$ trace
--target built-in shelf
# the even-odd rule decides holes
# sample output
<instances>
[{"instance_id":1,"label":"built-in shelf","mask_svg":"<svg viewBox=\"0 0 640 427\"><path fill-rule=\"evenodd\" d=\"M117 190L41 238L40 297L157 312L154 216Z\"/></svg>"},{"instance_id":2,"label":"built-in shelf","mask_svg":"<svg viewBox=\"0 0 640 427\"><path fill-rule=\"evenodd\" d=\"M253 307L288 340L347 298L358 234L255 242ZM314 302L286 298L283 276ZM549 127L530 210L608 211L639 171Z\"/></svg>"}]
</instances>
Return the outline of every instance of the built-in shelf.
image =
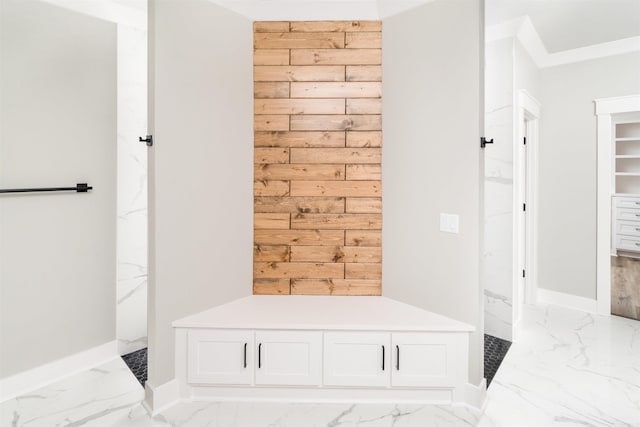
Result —
<instances>
[{"instance_id":1,"label":"built-in shelf","mask_svg":"<svg viewBox=\"0 0 640 427\"><path fill-rule=\"evenodd\" d=\"M640 172L616 172L616 175L619 176L640 176Z\"/></svg>"},{"instance_id":2,"label":"built-in shelf","mask_svg":"<svg viewBox=\"0 0 640 427\"><path fill-rule=\"evenodd\" d=\"M636 141L640 142L640 138L634 137L624 137L620 138L615 138L616 142L632 142Z\"/></svg>"},{"instance_id":3,"label":"built-in shelf","mask_svg":"<svg viewBox=\"0 0 640 427\"><path fill-rule=\"evenodd\" d=\"M640 155L616 155L616 159L640 159Z\"/></svg>"}]
</instances>

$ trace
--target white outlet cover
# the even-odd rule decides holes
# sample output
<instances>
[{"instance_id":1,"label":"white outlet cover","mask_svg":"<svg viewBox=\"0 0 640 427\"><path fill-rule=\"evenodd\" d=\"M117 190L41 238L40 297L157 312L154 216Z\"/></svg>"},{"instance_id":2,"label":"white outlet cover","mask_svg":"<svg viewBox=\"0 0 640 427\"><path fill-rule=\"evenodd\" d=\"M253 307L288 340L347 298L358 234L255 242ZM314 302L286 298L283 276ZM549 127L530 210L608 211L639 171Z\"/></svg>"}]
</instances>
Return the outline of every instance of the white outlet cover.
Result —
<instances>
[{"instance_id":1,"label":"white outlet cover","mask_svg":"<svg viewBox=\"0 0 640 427\"><path fill-rule=\"evenodd\" d=\"M459 215L454 214L440 213L440 231L451 233L455 233L455 234L459 233Z\"/></svg>"}]
</instances>

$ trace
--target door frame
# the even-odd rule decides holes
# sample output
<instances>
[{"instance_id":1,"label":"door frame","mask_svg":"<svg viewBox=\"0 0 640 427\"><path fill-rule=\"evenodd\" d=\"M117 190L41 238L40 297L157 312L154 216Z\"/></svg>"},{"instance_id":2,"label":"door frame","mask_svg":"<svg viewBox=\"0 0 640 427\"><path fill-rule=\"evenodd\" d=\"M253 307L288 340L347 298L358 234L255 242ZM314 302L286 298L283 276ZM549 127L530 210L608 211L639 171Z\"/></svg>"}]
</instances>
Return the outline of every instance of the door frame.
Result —
<instances>
[{"instance_id":1,"label":"door frame","mask_svg":"<svg viewBox=\"0 0 640 427\"><path fill-rule=\"evenodd\" d=\"M536 231L538 227L538 205L537 201L538 173L539 122L541 105L527 90L519 90L517 94L516 123L514 127L516 134L514 154L514 171L513 240L513 288L514 318L514 338L517 324L520 320L522 311L519 302L521 300L518 286L522 269L519 264L520 236L520 220L521 200L526 200L527 208L527 220L525 226L526 275L524 304L535 304L537 300L537 250L538 244ZM526 194L521 194L521 167L525 167ZM527 134L526 155L526 164L521 165L522 151L526 148L522 141Z\"/></svg>"},{"instance_id":2,"label":"door frame","mask_svg":"<svg viewBox=\"0 0 640 427\"><path fill-rule=\"evenodd\" d=\"M596 245L596 287L597 313L603 315L611 315L611 259L612 217L611 196L614 191L612 177L612 151L613 147L612 142L614 115L618 114L640 112L640 94L627 96L604 98L594 100L597 119L597 218Z\"/></svg>"}]
</instances>

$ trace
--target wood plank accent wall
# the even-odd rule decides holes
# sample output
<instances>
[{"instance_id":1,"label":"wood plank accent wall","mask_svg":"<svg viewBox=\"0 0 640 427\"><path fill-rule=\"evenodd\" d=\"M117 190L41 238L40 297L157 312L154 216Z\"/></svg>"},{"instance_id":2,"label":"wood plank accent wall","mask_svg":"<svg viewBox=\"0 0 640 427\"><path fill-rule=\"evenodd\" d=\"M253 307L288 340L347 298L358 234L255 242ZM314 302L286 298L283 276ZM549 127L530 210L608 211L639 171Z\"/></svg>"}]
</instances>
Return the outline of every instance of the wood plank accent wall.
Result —
<instances>
[{"instance_id":1,"label":"wood plank accent wall","mask_svg":"<svg viewBox=\"0 0 640 427\"><path fill-rule=\"evenodd\" d=\"M381 239L382 217L381 172L381 56L382 26L380 21L316 21L312 22L254 22L254 294L361 295L381 295Z\"/></svg>"}]
</instances>

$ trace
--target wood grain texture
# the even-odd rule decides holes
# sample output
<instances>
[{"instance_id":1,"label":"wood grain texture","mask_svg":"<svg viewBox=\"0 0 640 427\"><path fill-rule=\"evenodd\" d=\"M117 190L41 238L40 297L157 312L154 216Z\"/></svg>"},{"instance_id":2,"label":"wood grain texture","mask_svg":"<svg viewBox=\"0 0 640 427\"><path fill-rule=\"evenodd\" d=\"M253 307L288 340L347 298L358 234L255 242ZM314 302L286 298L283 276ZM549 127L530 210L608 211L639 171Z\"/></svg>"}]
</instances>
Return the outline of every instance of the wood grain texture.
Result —
<instances>
[{"instance_id":1,"label":"wood grain texture","mask_svg":"<svg viewBox=\"0 0 640 427\"><path fill-rule=\"evenodd\" d=\"M381 280L382 276L382 269L380 263L346 263L345 266L345 279L370 279Z\"/></svg>"},{"instance_id":2,"label":"wood grain texture","mask_svg":"<svg viewBox=\"0 0 640 427\"><path fill-rule=\"evenodd\" d=\"M290 250L289 246L254 245L254 261L258 261L265 262L270 261L285 262L289 262L290 258Z\"/></svg>"},{"instance_id":3,"label":"wood grain texture","mask_svg":"<svg viewBox=\"0 0 640 427\"><path fill-rule=\"evenodd\" d=\"M345 147L345 132L341 131L321 131L319 132L254 132L254 143L256 147Z\"/></svg>"},{"instance_id":4,"label":"wood grain texture","mask_svg":"<svg viewBox=\"0 0 640 427\"><path fill-rule=\"evenodd\" d=\"M254 179L259 180L345 180L345 165L321 164L256 164L254 170Z\"/></svg>"},{"instance_id":5,"label":"wood grain texture","mask_svg":"<svg viewBox=\"0 0 640 427\"><path fill-rule=\"evenodd\" d=\"M330 196L353 197L380 197L381 191L381 181L292 181L290 190L291 196L312 196L317 197Z\"/></svg>"},{"instance_id":6,"label":"wood grain texture","mask_svg":"<svg viewBox=\"0 0 640 427\"><path fill-rule=\"evenodd\" d=\"M345 41L344 46L347 48L375 48L382 49L382 33L379 31L375 31L373 32L350 32L345 34Z\"/></svg>"},{"instance_id":7,"label":"wood grain texture","mask_svg":"<svg viewBox=\"0 0 640 427\"><path fill-rule=\"evenodd\" d=\"M344 265L340 263L303 263L259 262L254 262L254 279L267 278L289 278L294 277L303 279L308 278L344 278Z\"/></svg>"},{"instance_id":8,"label":"wood grain texture","mask_svg":"<svg viewBox=\"0 0 640 427\"><path fill-rule=\"evenodd\" d=\"M372 296L376 296L381 295L381 280L328 279L291 279L291 295L341 295L345 296L349 295Z\"/></svg>"},{"instance_id":9,"label":"wood grain texture","mask_svg":"<svg viewBox=\"0 0 640 427\"><path fill-rule=\"evenodd\" d=\"M254 33L254 49L304 48L345 48L345 38L343 34L332 32L316 32L312 33L300 32L286 32L280 33L271 32L267 33Z\"/></svg>"},{"instance_id":10,"label":"wood grain texture","mask_svg":"<svg viewBox=\"0 0 640 427\"><path fill-rule=\"evenodd\" d=\"M292 164L299 163L309 163L352 164L377 163L379 167L382 153L380 148L290 148L290 161ZM369 179L378 180L380 176Z\"/></svg>"},{"instance_id":11,"label":"wood grain texture","mask_svg":"<svg viewBox=\"0 0 640 427\"><path fill-rule=\"evenodd\" d=\"M291 82L290 98L380 98L382 91L382 87L380 82Z\"/></svg>"},{"instance_id":12,"label":"wood grain texture","mask_svg":"<svg viewBox=\"0 0 640 427\"><path fill-rule=\"evenodd\" d=\"M254 51L254 65L288 65L290 58L290 53L288 49L259 49Z\"/></svg>"},{"instance_id":13,"label":"wood grain texture","mask_svg":"<svg viewBox=\"0 0 640 427\"><path fill-rule=\"evenodd\" d=\"M291 49L290 54L290 65L380 65L382 61L381 49Z\"/></svg>"},{"instance_id":14,"label":"wood grain texture","mask_svg":"<svg viewBox=\"0 0 640 427\"><path fill-rule=\"evenodd\" d=\"M265 98L289 98L289 82L259 82L254 84L254 98L258 99Z\"/></svg>"},{"instance_id":15,"label":"wood grain texture","mask_svg":"<svg viewBox=\"0 0 640 427\"><path fill-rule=\"evenodd\" d=\"M345 213L345 199L341 197L254 197L254 212L273 212L306 213Z\"/></svg>"},{"instance_id":16,"label":"wood grain texture","mask_svg":"<svg viewBox=\"0 0 640 427\"><path fill-rule=\"evenodd\" d=\"M254 81L259 82L336 82L345 81L345 66L254 66Z\"/></svg>"},{"instance_id":17,"label":"wood grain texture","mask_svg":"<svg viewBox=\"0 0 640 427\"><path fill-rule=\"evenodd\" d=\"M253 295L285 295L290 294L290 279L254 279L253 284Z\"/></svg>"},{"instance_id":18,"label":"wood grain texture","mask_svg":"<svg viewBox=\"0 0 640 427\"><path fill-rule=\"evenodd\" d=\"M347 230L345 233L345 245L350 246L381 246L382 242L382 236L381 231L367 230Z\"/></svg>"},{"instance_id":19,"label":"wood grain texture","mask_svg":"<svg viewBox=\"0 0 640 427\"><path fill-rule=\"evenodd\" d=\"M299 131L308 130L312 131L323 130L343 130L347 131L372 130L380 130L382 126L381 115L297 115L291 116L290 125L291 130Z\"/></svg>"},{"instance_id":20,"label":"wood grain texture","mask_svg":"<svg viewBox=\"0 0 640 427\"><path fill-rule=\"evenodd\" d=\"M381 166L378 161L377 164L350 164L346 166L346 180L382 180L381 170ZM370 150L380 150L378 149L367 149ZM361 151L366 149L358 149ZM349 162L352 163L357 163L355 162Z\"/></svg>"},{"instance_id":21,"label":"wood grain texture","mask_svg":"<svg viewBox=\"0 0 640 427\"><path fill-rule=\"evenodd\" d=\"M291 22L290 27L291 31L314 32L335 32L382 31L382 21L299 21L297 22Z\"/></svg>"},{"instance_id":22,"label":"wood grain texture","mask_svg":"<svg viewBox=\"0 0 640 427\"><path fill-rule=\"evenodd\" d=\"M382 80L382 67L378 65L361 66L355 65L356 66L346 66L345 79L347 81L373 81L377 82Z\"/></svg>"},{"instance_id":23,"label":"wood grain texture","mask_svg":"<svg viewBox=\"0 0 640 427\"><path fill-rule=\"evenodd\" d=\"M381 262L382 256L382 247L376 247L338 246L292 246L290 253L290 262L337 262L356 263L360 262L369 263L377 263Z\"/></svg>"},{"instance_id":24,"label":"wood grain texture","mask_svg":"<svg viewBox=\"0 0 640 427\"><path fill-rule=\"evenodd\" d=\"M347 198L345 202L345 212L350 213L382 213L382 198Z\"/></svg>"},{"instance_id":25,"label":"wood grain texture","mask_svg":"<svg viewBox=\"0 0 640 427\"><path fill-rule=\"evenodd\" d=\"M290 229L290 214L286 213L254 213L254 229Z\"/></svg>"},{"instance_id":26,"label":"wood grain texture","mask_svg":"<svg viewBox=\"0 0 640 427\"><path fill-rule=\"evenodd\" d=\"M254 230L254 240L256 245L343 245L345 232L341 230Z\"/></svg>"},{"instance_id":27,"label":"wood grain texture","mask_svg":"<svg viewBox=\"0 0 640 427\"><path fill-rule=\"evenodd\" d=\"M382 225L382 218L380 214L328 214L323 213L319 214L307 214L295 215L291 220L291 229L334 229L348 230L353 229L358 230L381 229Z\"/></svg>"},{"instance_id":28,"label":"wood grain texture","mask_svg":"<svg viewBox=\"0 0 640 427\"><path fill-rule=\"evenodd\" d=\"M382 229L381 169L382 153L381 21L308 21L302 22L254 22L254 294L381 295Z\"/></svg>"},{"instance_id":29,"label":"wood grain texture","mask_svg":"<svg viewBox=\"0 0 640 427\"><path fill-rule=\"evenodd\" d=\"M289 32L289 21L256 21L253 25L253 29L254 33L267 32Z\"/></svg>"},{"instance_id":30,"label":"wood grain texture","mask_svg":"<svg viewBox=\"0 0 640 427\"><path fill-rule=\"evenodd\" d=\"M378 131L373 132L348 132L346 136L346 147L381 147L382 143L382 132Z\"/></svg>"},{"instance_id":31,"label":"wood grain texture","mask_svg":"<svg viewBox=\"0 0 640 427\"><path fill-rule=\"evenodd\" d=\"M310 114L343 114L345 110L345 99L256 99L254 102L254 114L259 115L275 115ZM286 130L289 130L287 121L287 126Z\"/></svg>"}]
</instances>

